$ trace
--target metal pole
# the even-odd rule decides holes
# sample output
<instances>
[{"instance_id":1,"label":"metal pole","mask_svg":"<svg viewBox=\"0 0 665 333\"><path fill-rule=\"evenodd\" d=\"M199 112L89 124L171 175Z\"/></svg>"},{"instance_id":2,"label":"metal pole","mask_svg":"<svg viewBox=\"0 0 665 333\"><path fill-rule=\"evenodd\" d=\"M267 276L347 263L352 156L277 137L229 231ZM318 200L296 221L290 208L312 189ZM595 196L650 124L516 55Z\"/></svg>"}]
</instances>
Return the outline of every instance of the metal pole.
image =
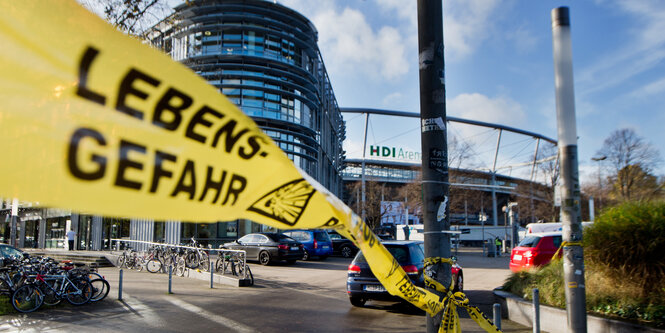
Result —
<instances>
[{"instance_id":1,"label":"metal pole","mask_svg":"<svg viewBox=\"0 0 665 333\"><path fill-rule=\"evenodd\" d=\"M532 301L533 309L533 333L540 333L540 324L539 303L539 292L538 288L534 288L532 292L533 292L533 303Z\"/></svg>"},{"instance_id":2,"label":"metal pole","mask_svg":"<svg viewBox=\"0 0 665 333\"><path fill-rule=\"evenodd\" d=\"M120 269L119 272L119 278L118 295L118 300L122 301L122 296L123 278L123 269Z\"/></svg>"},{"instance_id":3,"label":"metal pole","mask_svg":"<svg viewBox=\"0 0 665 333\"><path fill-rule=\"evenodd\" d=\"M213 266L214 264L211 260L210 263L210 287L212 290L213 286L213 272L214 274L213 268L214 268Z\"/></svg>"},{"instance_id":4,"label":"metal pole","mask_svg":"<svg viewBox=\"0 0 665 333\"><path fill-rule=\"evenodd\" d=\"M492 196L493 224L494 226L498 226L498 214L496 194L496 166L502 133L502 129L499 129L499 133L497 139L493 167L491 175L491 182L492 188L491 192Z\"/></svg>"},{"instance_id":5,"label":"metal pole","mask_svg":"<svg viewBox=\"0 0 665 333\"><path fill-rule=\"evenodd\" d=\"M366 219L366 212L365 205L366 195L365 172L365 161L366 153L367 133L368 121L369 113L365 113L365 120L363 146L361 174L361 216L363 223Z\"/></svg>"},{"instance_id":6,"label":"metal pole","mask_svg":"<svg viewBox=\"0 0 665 333\"><path fill-rule=\"evenodd\" d=\"M570 28L570 19L568 7L559 7L551 11L553 41L553 55L554 61L559 152L561 157L561 174L562 184L561 188L562 208L562 233L564 242L573 243L563 247L563 263L568 324L568 332L587 332L583 248L581 247L582 237L579 178L578 169L578 161L573 76L572 61L572 48Z\"/></svg>"},{"instance_id":7,"label":"metal pole","mask_svg":"<svg viewBox=\"0 0 665 333\"><path fill-rule=\"evenodd\" d=\"M497 303L494 303L493 306L493 321L498 330L501 330L501 305Z\"/></svg>"},{"instance_id":8,"label":"metal pole","mask_svg":"<svg viewBox=\"0 0 665 333\"><path fill-rule=\"evenodd\" d=\"M451 253L449 209L449 173L446 124L444 57L442 1L417 0L418 14L418 39L419 61L420 103L422 168L422 177L425 256L429 258L441 257L450 258ZM434 264L426 273L445 286L450 285L451 277L451 268L449 263ZM431 333L438 332L441 322L441 312L434 316L427 314L426 325L426 332Z\"/></svg>"},{"instance_id":9,"label":"metal pole","mask_svg":"<svg viewBox=\"0 0 665 333\"><path fill-rule=\"evenodd\" d=\"M17 247L16 238L17 223L18 217L18 200L19 199L15 198L12 200L11 215L11 219L10 240L10 245Z\"/></svg>"},{"instance_id":10,"label":"metal pole","mask_svg":"<svg viewBox=\"0 0 665 333\"><path fill-rule=\"evenodd\" d=\"M168 268L168 294L172 294L172 275L173 265L169 265Z\"/></svg>"}]
</instances>

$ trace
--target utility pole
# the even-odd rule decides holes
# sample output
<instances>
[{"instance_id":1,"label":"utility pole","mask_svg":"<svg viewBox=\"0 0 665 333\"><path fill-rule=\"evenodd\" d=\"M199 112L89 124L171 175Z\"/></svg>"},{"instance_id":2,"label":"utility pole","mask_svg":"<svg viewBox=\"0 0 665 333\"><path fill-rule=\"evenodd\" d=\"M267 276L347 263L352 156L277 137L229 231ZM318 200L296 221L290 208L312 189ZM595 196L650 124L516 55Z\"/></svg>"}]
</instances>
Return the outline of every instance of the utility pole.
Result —
<instances>
[{"instance_id":1,"label":"utility pole","mask_svg":"<svg viewBox=\"0 0 665 333\"><path fill-rule=\"evenodd\" d=\"M11 213L10 245L17 247L17 241L16 237L17 235L16 230L17 232L18 216L18 210L19 202L17 198L13 198L12 200Z\"/></svg>"},{"instance_id":2,"label":"utility pole","mask_svg":"<svg viewBox=\"0 0 665 333\"><path fill-rule=\"evenodd\" d=\"M443 32L442 1L418 0L417 4L418 12L418 40L421 120L422 182L424 213L424 234L425 256L429 258L440 257L449 259L451 254L449 208L449 176L446 123L444 55ZM440 263L431 266L426 273L435 280L446 286L450 286L451 276L451 268L449 263ZM426 331L430 333L438 332L441 322L441 312L434 316L427 314Z\"/></svg>"},{"instance_id":3,"label":"utility pole","mask_svg":"<svg viewBox=\"0 0 665 333\"><path fill-rule=\"evenodd\" d=\"M555 79L559 153L561 157L561 171L562 231L563 241L569 244L563 247L563 261L568 331L578 333L587 331L583 249L581 245L582 239L581 211L576 128L574 92L572 62L572 50L569 7L559 7L551 11L553 42L553 51Z\"/></svg>"}]
</instances>

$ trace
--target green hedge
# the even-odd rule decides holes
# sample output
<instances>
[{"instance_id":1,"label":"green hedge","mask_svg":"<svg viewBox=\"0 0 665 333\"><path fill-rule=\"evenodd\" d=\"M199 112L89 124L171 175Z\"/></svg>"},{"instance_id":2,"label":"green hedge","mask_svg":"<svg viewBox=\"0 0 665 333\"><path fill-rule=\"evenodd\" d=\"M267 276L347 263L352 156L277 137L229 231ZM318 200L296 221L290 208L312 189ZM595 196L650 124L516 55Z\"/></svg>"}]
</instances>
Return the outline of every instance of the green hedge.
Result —
<instances>
[{"instance_id":1,"label":"green hedge","mask_svg":"<svg viewBox=\"0 0 665 333\"><path fill-rule=\"evenodd\" d=\"M648 203L642 202L625 204L607 209L600 215L594 224L584 232L584 251L585 259L591 264L605 267L611 275L619 279L628 279L637 285L641 290L642 296L648 299L661 298L665 287L665 202Z\"/></svg>"}]
</instances>

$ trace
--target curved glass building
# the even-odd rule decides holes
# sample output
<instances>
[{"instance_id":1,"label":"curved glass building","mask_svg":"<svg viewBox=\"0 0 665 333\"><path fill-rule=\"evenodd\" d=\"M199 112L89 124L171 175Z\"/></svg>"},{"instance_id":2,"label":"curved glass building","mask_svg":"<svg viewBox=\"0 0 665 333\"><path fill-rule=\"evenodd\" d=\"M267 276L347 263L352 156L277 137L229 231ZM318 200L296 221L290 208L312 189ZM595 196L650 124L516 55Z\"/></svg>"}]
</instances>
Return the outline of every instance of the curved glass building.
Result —
<instances>
[{"instance_id":1,"label":"curved glass building","mask_svg":"<svg viewBox=\"0 0 665 333\"><path fill-rule=\"evenodd\" d=\"M309 20L297 12L276 3L259 0L200 0L187 2L175 8L175 14L154 27L150 38L152 43L195 71L227 96L259 125L282 148L292 161L336 195L340 196L343 188L341 174L344 156L342 146L345 134L344 123L317 45L317 31Z\"/></svg>"}]
</instances>

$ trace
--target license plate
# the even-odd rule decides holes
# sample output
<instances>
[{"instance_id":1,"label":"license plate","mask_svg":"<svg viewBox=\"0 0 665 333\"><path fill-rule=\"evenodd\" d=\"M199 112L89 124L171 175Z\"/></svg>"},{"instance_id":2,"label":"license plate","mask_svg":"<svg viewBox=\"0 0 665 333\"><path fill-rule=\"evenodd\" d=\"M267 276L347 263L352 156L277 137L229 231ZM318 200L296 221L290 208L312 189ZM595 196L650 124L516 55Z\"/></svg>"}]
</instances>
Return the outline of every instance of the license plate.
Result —
<instances>
[{"instance_id":1,"label":"license plate","mask_svg":"<svg viewBox=\"0 0 665 333\"><path fill-rule=\"evenodd\" d=\"M513 256L513 260L516 261L522 260L522 255L516 254Z\"/></svg>"},{"instance_id":2,"label":"license plate","mask_svg":"<svg viewBox=\"0 0 665 333\"><path fill-rule=\"evenodd\" d=\"M384 292L387 290L381 285L364 285L364 290L370 292Z\"/></svg>"},{"instance_id":3,"label":"license plate","mask_svg":"<svg viewBox=\"0 0 665 333\"><path fill-rule=\"evenodd\" d=\"M324 246L321 248L326 249L330 248L328 247L330 246Z\"/></svg>"},{"instance_id":4,"label":"license plate","mask_svg":"<svg viewBox=\"0 0 665 333\"><path fill-rule=\"evenodd\" d=\"M291 247L291 250L295 250L293 251L300 249L297 247Z\"/></svg>"}]
</instances>

